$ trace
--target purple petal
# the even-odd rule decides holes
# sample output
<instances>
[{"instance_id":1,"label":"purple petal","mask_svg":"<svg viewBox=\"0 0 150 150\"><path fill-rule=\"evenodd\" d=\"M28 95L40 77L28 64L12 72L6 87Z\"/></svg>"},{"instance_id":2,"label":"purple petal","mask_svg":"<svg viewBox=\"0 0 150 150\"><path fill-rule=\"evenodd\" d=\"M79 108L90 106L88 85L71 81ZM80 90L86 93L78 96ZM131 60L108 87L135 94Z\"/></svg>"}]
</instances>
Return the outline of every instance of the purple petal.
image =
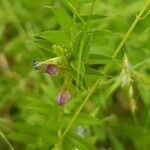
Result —
<instances>
[{"instance_id":1,"label":"purple petal","mask_svg":"<svg viewBox=\"0 0 150 150\"><path fill-rule=\"evenodd\" d=\"M46 72L51 75L58 75L58 69L57 65L53 64L47 64L46 68Z\"/></svg>"},{"instance_id":2,"label":"purple petal","mask_svg":"<svg viewBox=\"0 0 150 150\"><path fill-rule=\"evenodd\" d=\"M66 102L70 97L70 92L66 90L61 90L57 97L57 102L61 105L65 104Z\"/></svg>"}]
</instances>

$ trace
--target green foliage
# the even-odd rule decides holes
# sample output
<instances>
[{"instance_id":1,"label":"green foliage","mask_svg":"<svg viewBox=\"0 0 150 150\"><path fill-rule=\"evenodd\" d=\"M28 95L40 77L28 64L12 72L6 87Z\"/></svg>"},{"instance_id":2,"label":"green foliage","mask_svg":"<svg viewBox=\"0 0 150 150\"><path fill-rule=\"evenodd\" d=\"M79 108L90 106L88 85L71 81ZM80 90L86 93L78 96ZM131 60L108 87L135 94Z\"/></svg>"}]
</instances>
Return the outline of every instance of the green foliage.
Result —
<instances>
[{"instance_id":1,"label":"green foliage","mask_svg":"<svg viewBox=\"0 0 150 150\"><path fill-rule=\"evenodd\" d=\"M117 0L42 0L31 1L27 0L0 0L0 101L0 150L52 150L83 150L106 149L123 150L128 149L139 150L143 149L150 150L150 107L150 43L150 29L149 25L150 19L149 15L150 1L136 0L129 1ZM47 69L49 65L53 65L54 68Z\"/></svg>"}]
</instances>

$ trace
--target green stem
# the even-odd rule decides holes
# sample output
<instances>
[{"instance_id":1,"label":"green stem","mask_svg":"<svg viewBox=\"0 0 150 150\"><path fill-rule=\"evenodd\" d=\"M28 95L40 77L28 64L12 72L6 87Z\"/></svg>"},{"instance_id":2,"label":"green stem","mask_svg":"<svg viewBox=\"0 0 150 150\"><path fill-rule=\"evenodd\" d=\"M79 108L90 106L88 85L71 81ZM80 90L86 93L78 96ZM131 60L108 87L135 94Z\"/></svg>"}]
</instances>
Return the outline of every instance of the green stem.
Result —
<instances>
[{"instance_id":1,"label":"green stem","mask_svg":"<svg viewBox=\"0 0 150 150\"><path fill-rule=\"evenodd\" d=\"M8 140L4 134L0 131L0 138L4 141L7 146L8 146L9 150L14 150L14 148L13 148Z\"/></svg>"},{"instance_id":2,"label":"green stem","mask_svg":"<svg viewBox=\"0 0 150 150\"><path fill-rule=\"evenodd\" d=\"M144 16L139 19L142 20L146 18L150 13L150 9Z\"/></svg>"},{"instance_id":3,"label":"green stem","mask_svg":"<svg viewBox=\"0 0 150 150\"><path fill-rule=\"evenodd\" d=\"M94 0L92 3L91 10L90 14L92 15L94 10L95 2L97 0Z\"/></svg>"},{"instance_id":4,"label":"green stem","mask_svg":"<svg viewBox=\"0 0 150 150\"><path fill-rule=\"evenodd\" d=\"M139 67L141 67L140 70L142 67L143 65L145 67L146 62L148 65L150 62L150 58L149 58L147 59L146 59L133 66L131 70L134 70L138 68Z\"/></svg>"},{"instance_id":5,"label":"green stem","mask_svg":"<svg viewBox=\"0 0 150 150\"><path fill-rule=\"evenodd\" d=\"M77 79L77 88L79 86L80 74L81 69L82 57L83 50L84 42L84 38L81 42L81 44L79 52L78 64L77 68L78 66ZM90 15L94 14L93 13L95 2L97 0L94 0L92 3L92 5ZM82 84L82 81L81 82Z\"/></svg>"},{"instance_id":6,"label":"green stem","mask_svg":"<svg viewBox=\"0 0 150 150\"><path fill-rule=\"evenodd\" d=\"M139 13L136 17L132 24L131 25L129 29L125 35L117 48L112 56L112 58L115 58L124 45L126 41L135 27L138 22L141 18L143 14L147 8L149 4L150 1L148 0L147 0Z\"/></svg>"},{"instance_id":7,"label":"green stem","mask_svg":"<svg viewBox=\"0 0 150 150\"><path fill-rule=\"evenodd\" d=\"M73 124L79 114L86 103L89 98L95 90L97 86L98 85L100 80L97 80L93 86L92 86L87 95L85 98L76 112L69 123L62 135L59 142L61 143L63 140L65 136ZM102 84L103 79L101 82Z\"/></svg>"},{"instance_id":8,"label":"green stem","mask_svg":"<svg viewBox=\"0 0 150 150\"><path fill-rule=\"evenodd\" d=\"M76 15L75 10L77 10L78 4L76 1L76 8L74 9L73 16L73 22L71 30L71 40L70 44L73 48L74 37L75 29L75 25L76 21L75 23Z\"/></svg>"},{"instance_id":9,"label":"green stem","mask_svg":"<svg viewBox=\"0 0 150 150\"><path fill-rule=\"evenodd\" d=\"M82 61L82 55L83 51L84 39L81 41L80 49L79 50L79 54L77 68L77 88L79 86L80 76L81 69ZM82 84L82 81L81 82Z\"/></svg>"},{"instance_id":10,"label":"green stem","mask_svg":"<svg viewBox=\"0 0 150 150\"><path fill-rule=\"evenodd\" d=\"M82 16L81 18L77 11L72 5L69 1L65 0L64 0L68 5L70 7L71 11L74 11L75 15L78 16L83 25L85 25L85 22L82 18ZM78 2L78 0L77 0L77 4Z\"/></svg>"}]
</instances>

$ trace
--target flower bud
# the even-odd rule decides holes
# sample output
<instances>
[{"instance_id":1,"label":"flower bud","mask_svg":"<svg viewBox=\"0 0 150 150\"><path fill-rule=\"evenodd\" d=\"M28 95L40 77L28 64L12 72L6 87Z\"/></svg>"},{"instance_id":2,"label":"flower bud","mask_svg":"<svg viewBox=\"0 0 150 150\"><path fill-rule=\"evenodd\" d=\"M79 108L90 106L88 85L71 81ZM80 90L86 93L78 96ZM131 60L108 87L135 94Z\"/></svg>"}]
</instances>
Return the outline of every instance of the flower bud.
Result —
<instances>
[{"instance_id":1,"label":"flower bud","mask_svg":"<svg viewBox=\"0 0 150 150\"><path fill-rule=\"evenodd\" d=\"M58 70L59 72L58 67L58 66L54 64L48 64L47 63L45 72L51 75L58 75Z\"/></svg>"},{"instance_id":2,"label":"flower bud","mask_svg":"<svg viewBox=\"0 0 150 150\"><path fill-rule=\"evenodd\" d=\"M35 60L32 62L33 69L37 71L41 71L42 72L50 74L48 75L54 75L52 76L56 75L55 76L59 74L59 69L57 64L55 64L51 63L53 64L40 62Z\"/></svg>"},{"instance_id":3,"label":"flower bud","mask_svg":"<svg viewBox=\"0 0 150 150\"><path fill-rule=\"evenodd\" d=\"M66 103L70 98L70 92L68 90L64 90L64 89L60 91L57 96L57 100L58 104L62 105Z\"/></svg>"}]
</instances>

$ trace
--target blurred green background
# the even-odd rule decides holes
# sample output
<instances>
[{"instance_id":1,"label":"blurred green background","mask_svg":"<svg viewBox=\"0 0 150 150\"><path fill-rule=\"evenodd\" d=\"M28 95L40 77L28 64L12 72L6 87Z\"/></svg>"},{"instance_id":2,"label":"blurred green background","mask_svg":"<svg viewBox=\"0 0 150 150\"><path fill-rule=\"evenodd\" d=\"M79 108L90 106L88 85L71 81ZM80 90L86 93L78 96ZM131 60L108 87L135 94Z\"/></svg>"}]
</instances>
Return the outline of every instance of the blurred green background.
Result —
<instances>
[{"instance_id":1,"label":"blurred green background","mask_svg":"<svg viewBox=\"0 0 150 150\"><path fill-rule=\"evenodd\" d=\"M0 138L0 150L6 150L10 148L7 143L7 139L11 143L15 150L42 150L51 149L58 139L58 129L65 125L66 120L65 115L59 121L58 117L61 109L56 103L56 96L62 84L62 79L52 78L45 74L34 72L32 68L32 60L45 60L53 56L51 53L51 44L46 40L44 44L38 43L34 37L38 33L50 30L60 30L60 25L58 19L49 7L62 8L66 10L62 0L0 0L0 131L7 137L6 141L2 136ZM73 146L71 146L64 140L64 150L79 149L96 149L137 150L150 150L150 72L150 15L139 21L133 32L126 43L124 50L132 67L136 67L133 76L134 97L137 103L136 122L130 110L128 87L123 88L116 82L112 84L101 87L96 90L96 94L90 98L94 101L89 101L81 116L77 122L78 125L82 125L87 131L85 141L79 137L73 136L71 142ZM89 29L95 29L99 31L93 38L91 52L109 57L111 57L114 51L117 47L120 41L132 23L144 2L144 0L96 0L94 7L94 14L98 14L101 16L96 16L89 24ZM78 107L79 99L85 91L81 91L80 94L74 94L71 100L65 109L66 114L72 116ZM80 0L79 7L79 15L88 15L93 1ZM86 115L97 109L97 117L100 121L100 123ZM111 72L116 72L122 66L122 62L111 66ZM94 83L93 80L96 77L88 75L89 87ZM67 10L70 15L72 18L72 12ZM101 63L100 69L106 64ZM77 106L73 103L77 100ZM89 144L93 146L86 146ZM93 120L88 122L89 119ZM74 132L75 127L72 131Z\"/></svg>"}]
</instances>

